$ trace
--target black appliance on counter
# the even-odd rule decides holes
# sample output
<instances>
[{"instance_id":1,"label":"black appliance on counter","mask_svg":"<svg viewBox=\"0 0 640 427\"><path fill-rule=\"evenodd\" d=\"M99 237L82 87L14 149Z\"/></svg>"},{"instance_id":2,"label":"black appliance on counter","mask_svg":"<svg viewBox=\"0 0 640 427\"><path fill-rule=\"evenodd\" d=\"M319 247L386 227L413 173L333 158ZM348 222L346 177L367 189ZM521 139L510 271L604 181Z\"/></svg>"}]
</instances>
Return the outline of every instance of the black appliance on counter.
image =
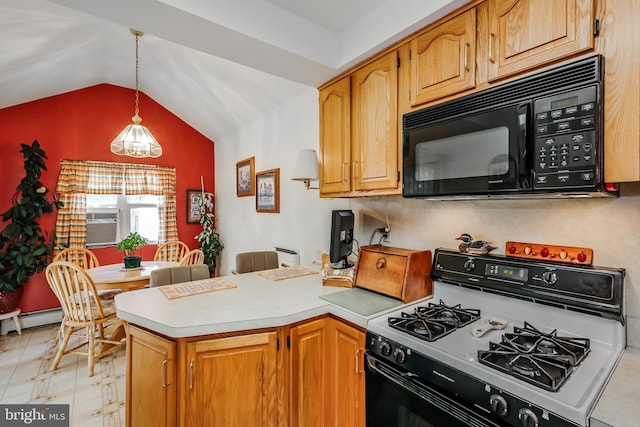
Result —
<instances>
[{"instance_id":1,"label":"black appliance on counter","mask_svg":"<svg viewBox=\"0 0 640 427\"><path fill-rule=\"evenodd\" d=\"M603 90L604 58L597 55L420 110L403 115L403 197L449 199L499 197L609 197L618 195L616 185L605 185L603 169Z\"/></svg>"},{"instance_id":2,"label":"black appliance on counter","mask_svg":"<svg viewBox=\"0 0 640 427\"><path fill-rule=\"evenodd\" d=\"M366 406L368 427L487 426L588 426L590 414L622 354L625 344L623 289L625 270L528 260L494 255L471 255L438 248L435 253L431 275L434 281L434 293L431 302L421 302L373 319L369 322L366 347ZM478 336L473 333L489 319L502 321L503 327Z\"/></svg>"}]
</instances>

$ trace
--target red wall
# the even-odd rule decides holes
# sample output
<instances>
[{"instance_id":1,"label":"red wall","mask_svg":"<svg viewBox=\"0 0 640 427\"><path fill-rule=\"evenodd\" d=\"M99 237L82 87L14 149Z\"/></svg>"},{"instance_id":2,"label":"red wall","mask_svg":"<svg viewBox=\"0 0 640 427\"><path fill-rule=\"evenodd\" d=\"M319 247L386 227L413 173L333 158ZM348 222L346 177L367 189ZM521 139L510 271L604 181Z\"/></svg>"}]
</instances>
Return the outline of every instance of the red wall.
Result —
<instances>
[{"instance_id":1,"label":"red wall","mask_svg":"<svg viewBox=\"0 0 640 427\"><path fill-rule=\"evenodd\" d=\"M178 237L192 248L198 247L194 237L200 230L199 224L186 224L186 189L201 189L201 175L204 180L206 191L215 192L214 171L214 143L144 94L140 93L139 110L144 124L152 133L163 148L163 155L155 159L135 159L110 153L110 141L130 122L134 112L134 90L102 84L87 88L7 108L0 110L0 214L10 207L13 194L24 174L22 155L19 151L21 143L30 144L37 139L47 155L47 171L43 172L42 183L54 192L59 173L61 159L87 160L136 163L175 167L177 171L177 215ZM28 312L58 307L58 301L50 290L43 274L37 274L26 283L20 306L23 312ZM95 249L101 264L118 263L123 256L114 248ZM51 214L42 219L43 229L50 231L55 228L55 214ZM143 259L152 259L156 246L150 245L142 249ZM0 222L0 230L7 224Z\"/></svg>"}]
</instances>

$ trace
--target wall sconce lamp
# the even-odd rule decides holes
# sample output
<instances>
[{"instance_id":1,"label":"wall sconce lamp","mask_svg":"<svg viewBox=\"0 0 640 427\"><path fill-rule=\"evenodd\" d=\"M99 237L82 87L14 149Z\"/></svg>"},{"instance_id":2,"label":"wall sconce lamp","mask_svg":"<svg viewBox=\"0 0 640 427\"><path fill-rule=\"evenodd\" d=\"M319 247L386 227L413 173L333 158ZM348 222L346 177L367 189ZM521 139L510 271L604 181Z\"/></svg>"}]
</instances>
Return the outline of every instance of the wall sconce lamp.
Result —
<instances>
[{"instance_id":1,"label":"wall sconce lamp","mask_svg":"<svg viewBox=\"0 0 640 427\"><path fill-rule=\"evenodd\" d=\"M319 189L319 187L311 187L311 180L319 180L319 173L318 160L315 149L304 149L299 151L294 168L292 180L300 181L304 182L306 189Z\"/></svg>"}]
</instances>

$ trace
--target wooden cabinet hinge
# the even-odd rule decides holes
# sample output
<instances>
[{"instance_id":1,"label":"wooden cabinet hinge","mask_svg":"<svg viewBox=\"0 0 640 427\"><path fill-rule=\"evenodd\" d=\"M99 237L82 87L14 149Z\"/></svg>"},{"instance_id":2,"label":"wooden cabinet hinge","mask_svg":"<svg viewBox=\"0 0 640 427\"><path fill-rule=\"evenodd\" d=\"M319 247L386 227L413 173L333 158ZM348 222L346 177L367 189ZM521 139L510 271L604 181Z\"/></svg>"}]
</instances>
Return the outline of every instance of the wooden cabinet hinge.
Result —
<instances>
[{"instance_id":1,"label":"wooden cabinet hinge","mask_svg":"<svg viewBox=\"0 0 640 427\"><path fill-rule=\"evenodd\" d=\"M593 34L594 36L598 36L600 31L600 21L597 19L595 19L593 23Z\"/></svg>"}]
</instances>

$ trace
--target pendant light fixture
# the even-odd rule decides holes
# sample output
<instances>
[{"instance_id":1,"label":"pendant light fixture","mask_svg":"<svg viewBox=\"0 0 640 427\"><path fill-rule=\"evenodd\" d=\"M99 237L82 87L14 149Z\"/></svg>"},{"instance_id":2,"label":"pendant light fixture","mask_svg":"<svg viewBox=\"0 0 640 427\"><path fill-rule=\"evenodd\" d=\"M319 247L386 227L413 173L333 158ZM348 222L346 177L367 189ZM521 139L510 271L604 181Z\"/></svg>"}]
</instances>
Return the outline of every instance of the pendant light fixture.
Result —
<instances>
[{"instance_id":1,"label":"pendant light fixture","mask_svg":"<svg viewBox=\"0 0 640 427\"><path fill-rule=\"evenodd\" d=\"M147 128L141 124L142 120L139 114L139 100L138 77L139 66L138 49L139 39L144 33L130 28L131 33L135 35L136 41L135 101L135 114L132 118L133 123L126 126L111 143L111 152L116 154L139 158L144 158L149 157L156 158L162 156L162 148Z\"/></svg>"}]
</instances>

